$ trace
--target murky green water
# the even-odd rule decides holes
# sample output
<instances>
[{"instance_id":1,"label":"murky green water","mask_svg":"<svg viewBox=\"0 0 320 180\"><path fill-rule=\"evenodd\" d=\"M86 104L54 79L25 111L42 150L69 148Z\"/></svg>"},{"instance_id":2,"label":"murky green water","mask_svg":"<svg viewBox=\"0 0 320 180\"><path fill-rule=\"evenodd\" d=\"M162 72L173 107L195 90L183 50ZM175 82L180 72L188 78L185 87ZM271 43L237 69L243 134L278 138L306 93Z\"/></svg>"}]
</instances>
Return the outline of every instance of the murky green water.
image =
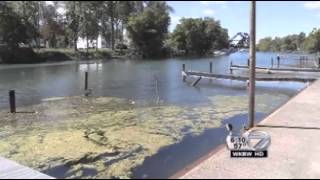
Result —
<instances>
[{"instance_id":1,"label":"murky green water","mask_svg":"<svg viewBox=\"0 0 320 180\"><path fill-rule=\"evenodd\" d=\"M182 58L147 61L130 60L88 64L65 64L48 66L40 65L33 67L22 66L6 67L0 67L0 155L49 174L56 177L67 178L118 178L139 177L146 178L159 177L159 172L155 174L151 171L158 168L153 162L152 158L169 151L165 151L177 145L181 146L179 151L186 151L186 157L176 160L162 159L173 166L160 170L166 177L172 175L172 169L178 170L199 156L214 147L214 143L205 147L194 147L193 151L183 149L183 145L189 137L201 137L196 140L200 143L210 136L210 131L221 128L224 121L232 119L237 122L245 123L247 108L247 92L245 83L233 81L203 79L196 89L181 81L181 67L183 63L187 65L187 69L208 71L210 60L214 65L214 73L228 73L229 63L233 61L245 65L248 55L244 53L237 53L230 56L223 56L215 58L188 59ZM261 119L284 103L304 87L304 84L296 83L273 82L273 83L257 83L257 109L258 119ZM19 113L14 115L7 113L7 92L10 88L17 90L17 101ZM88 98L82 97L84 85L84 71L89 71L89 86L92 90L92 96ZM258 57L258 65L269 66L272 53L260 53ZM213 140L223 139L225 135L219 132Z\"/></svg>"}]
</instances>

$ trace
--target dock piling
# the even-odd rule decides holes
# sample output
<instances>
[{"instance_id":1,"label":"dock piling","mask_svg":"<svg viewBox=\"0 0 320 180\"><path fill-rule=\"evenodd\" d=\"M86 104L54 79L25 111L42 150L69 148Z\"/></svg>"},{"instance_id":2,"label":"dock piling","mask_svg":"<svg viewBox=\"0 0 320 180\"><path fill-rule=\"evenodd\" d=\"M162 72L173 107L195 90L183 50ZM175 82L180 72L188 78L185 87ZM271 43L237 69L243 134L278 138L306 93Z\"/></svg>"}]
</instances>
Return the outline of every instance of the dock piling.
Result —
<instances>
[{"instance_id":1,"label":"dock piling","mask_svg":"<svg viewBox=\"0 0 320 180\"><path fill-rule=\"evenodd\" d=\"M300 56L299 61L300 59L300 67L301 69L302 65L303 56Z\"/></svg>"},{"instance_id":2,"label":"dock piling","mask_svg":"<svg viewBox=\"0 0 320 180\"><path fill-rule=\"evenodd\" d=\"M15 90L10 90L9 93L9 99L10 109L10 113L16 113L16 103Z\"/></svg>"},{"instance_id":3,"label":"dock piling","mask_svg":"<svg viewBox=\"0 0 320 180\"><path fill-rule=\"evenodd\" d=\"M185 82L187 77L186 73L184 72L186 72L186 68L185 64L182 64L182 76L183 82Z\"/></svg>"},{"instance_id":4,"label":"dock piling","mask_svg":"<svg viewBox=\"0 0 320 180\"><path fill-rule=\"evenodd\" d=\"M230 73L231 74L233 74L233 62L231 60L230 65L230 69L229 67Z\"/></svg>"},{"instance_id":5,"label":"dock piling","mask_svg":"<svg viewBox=\"0 0 320 180\"><path fill-rule=\"evenodd\" d=\"M210 62L210 73L214 72L213 71L213 68L212 70L213 66L212 62Z\"/></svg>"},{"instance_id":6,"label":"dock piling","mask_svg":"<svg viewBox=\"0 0 320 180\"><path fill-rule=\"evenodd\" d=\"M85 72L85 88L84 88L86 92L88 89L88 72Z\"/></svg>"}]
</instances>

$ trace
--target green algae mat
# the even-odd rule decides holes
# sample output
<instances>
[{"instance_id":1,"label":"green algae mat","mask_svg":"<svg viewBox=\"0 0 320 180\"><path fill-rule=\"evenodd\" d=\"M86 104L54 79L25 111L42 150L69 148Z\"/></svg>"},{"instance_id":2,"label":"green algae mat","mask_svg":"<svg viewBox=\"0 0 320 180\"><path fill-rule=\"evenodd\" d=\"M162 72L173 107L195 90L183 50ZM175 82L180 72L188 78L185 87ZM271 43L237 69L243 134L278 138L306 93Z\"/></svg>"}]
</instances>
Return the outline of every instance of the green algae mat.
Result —
<instances>
[{"instance_id":1,"label":"green algae mat","mask_svg":"<svg viewBox=\"0 0 320 180\"><path fill-rule=\"evenodd\" d=\"M130 178L133 169L143 164L146 158L156 154L162 148L181 142L184 137L201 135L204 131L221 126L222 121L240 114L247 114L247 96L214 96L208 98L208 103L199 104L192 106L182 106L166 104L154 105L143 102L135 102L131 100L111 97L91 97L87 98L81 97L55 98L43 100L40 104L24 107L17 110L24 113L10 114L6 111L0 111L0 156L7 158L51 175L66 178ZM271 96L267 94L257 94L257 112L269 113L289 99L286 95Z\"/></svg>"}]
</instances>

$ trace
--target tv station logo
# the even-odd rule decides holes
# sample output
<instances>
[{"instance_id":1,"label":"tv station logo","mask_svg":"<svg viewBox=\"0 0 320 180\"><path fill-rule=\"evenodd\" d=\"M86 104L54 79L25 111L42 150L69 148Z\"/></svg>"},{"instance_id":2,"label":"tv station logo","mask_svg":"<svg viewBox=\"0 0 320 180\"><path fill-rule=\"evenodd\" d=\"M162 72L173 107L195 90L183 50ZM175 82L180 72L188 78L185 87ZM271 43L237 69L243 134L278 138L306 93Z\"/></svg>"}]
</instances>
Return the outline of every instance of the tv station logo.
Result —
<instances>
[{"instance_id":1,"label":"tv station logo","mask_svg":"<svg viewBox=\"0 0 320 180\"><path fill-rule=\"evenodd\" d=\"M259 131L255 130L244 132L245 133L235 134L233 133L233 129L231 124L227 124L226 127L229 132L229 134L226 139L227 148L230 150L231 156L233 158L264 158L268 157L268 148L271 144L271 138L269 134L263 131Z\"/></svg>"}]
</instances>

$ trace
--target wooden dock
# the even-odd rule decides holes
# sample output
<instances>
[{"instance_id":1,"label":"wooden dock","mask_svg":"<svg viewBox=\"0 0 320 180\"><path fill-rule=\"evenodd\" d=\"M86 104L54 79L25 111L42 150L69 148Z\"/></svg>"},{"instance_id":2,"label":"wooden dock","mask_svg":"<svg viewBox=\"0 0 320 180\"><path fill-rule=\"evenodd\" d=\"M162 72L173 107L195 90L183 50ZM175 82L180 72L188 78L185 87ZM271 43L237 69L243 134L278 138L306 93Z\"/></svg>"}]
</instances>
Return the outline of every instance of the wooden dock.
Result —
<instances>
[{"instance_id":1,"label":"wooden dock","mask_svg":"<svg viewBox=\"0 0 320 180\"><path fill-rule=\"evenodd\" d=\"M210 78L221 79L234 80L241 81L245 81L245 82L249 80L249 78L248 76L240 75L232 75L234 74L227 75L210 73L204 72L191 71L187 71L184 73L188 76L205 77ZM301 82L311 82L316 80L318 78L314 77L298 77L282 76L284 77L278 76L259 75L256 77L256 81L282 81Z\"/></svg>"},{"instance_id":2,"label":"wooden dock","mask_svg":"<svg viewBox=\"0 0 320 180\"><path fill-rule=\"evenodd\" d=\"M21 165L17 163L7 159L0 157L0 179L54 179L54 178L47 175L41 173L32 169Z\"/></svg>"},{"instance_id":3,"label":"wooden dock","mask_svg":"<svg viewBox=\"0 0 320 180\"><path fill-rule=\"evenodd\" d=\"M260 67L256 67L256 70L274 71L291 72L320 72L320 69L312 68L272 68ZM235 70L240 69L244 69L248 70L249 68L248 66L238 65L232 65L231 64L230 69Z\"/></svg>"}]
</instances>

